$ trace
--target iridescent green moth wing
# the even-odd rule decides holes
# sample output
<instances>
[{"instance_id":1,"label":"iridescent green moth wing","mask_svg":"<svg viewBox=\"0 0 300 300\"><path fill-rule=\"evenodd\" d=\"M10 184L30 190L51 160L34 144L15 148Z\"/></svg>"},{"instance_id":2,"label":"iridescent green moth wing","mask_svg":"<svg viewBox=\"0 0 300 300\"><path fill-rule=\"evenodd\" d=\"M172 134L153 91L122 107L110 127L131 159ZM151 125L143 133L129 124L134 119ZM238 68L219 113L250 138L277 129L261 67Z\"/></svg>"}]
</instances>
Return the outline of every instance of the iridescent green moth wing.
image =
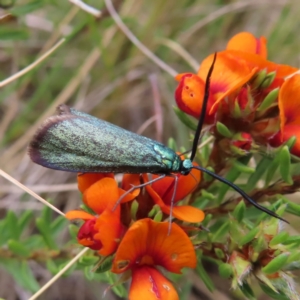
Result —
<instances>
[{"instance_id":1,"label":"iridescent green moth wing","mask_svg":"<svg viewBox=\"0 0 300 300\"><path fill-rule=\"evenodd\" d=\"M52 169L69 171L74 172L97 172L130 173L141 173L145 172L154 173L168 173L179 169L180 159L176 153L162 144L148 138L130 132L112 124L71 108L65 105L58 106L58 115L49 118L44 122L35 135L29 146L29 155L34 162L41 165Z\"/></svg>"}]
</instances>

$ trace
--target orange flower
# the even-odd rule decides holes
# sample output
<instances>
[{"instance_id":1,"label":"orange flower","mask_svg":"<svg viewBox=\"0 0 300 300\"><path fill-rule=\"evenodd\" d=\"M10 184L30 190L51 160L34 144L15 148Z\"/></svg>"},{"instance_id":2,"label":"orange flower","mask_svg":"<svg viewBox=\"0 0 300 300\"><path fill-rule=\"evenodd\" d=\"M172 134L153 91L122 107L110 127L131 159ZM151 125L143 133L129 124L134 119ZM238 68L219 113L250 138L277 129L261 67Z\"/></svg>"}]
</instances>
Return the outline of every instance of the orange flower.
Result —
<instances>
[{"instance_id":1,"label":"orange flower","mask_svg":"<svg viewBox=\"0 0 300 300\"><path fill-rule=\"evenodd\" d=\"M232 37L227 44L226 51L231 54L244 60L248 63L250 67L256 67L260 70L266 69L268 74L270 72L276 71L276 78L281 78L292 74L297 71L297 69L287 65L283 65L277 64L267 60L267 41L265 37L256 38L255 36L248 32L241 32Z\"/></svg>"},{"instance_id":2,"label":"orange flower","mask_svg":"<svg viewBox=\"0 0 300 300\"><path fill-rule=\"evenodd\" d=\"M274 72L276 72L276 78L280 78L285 77L294 73L299 69L286 65L278 64L267 60L260 56L260 55L234 50L226 50L226 52L238 58L243 60L247 63L249 68L257 68L260 70L267 70L267 73Z\"/></svg>"},{"instance_id":3,"label":"orange flower","mask_svg":"<svg viewBox=\"0 0 300 300\"><path fill-rule=\"evenodd\" d=\"M270 140L270 144L276 147L280 145L285 142L293 136L297 137L296 138L296 142L290 152L300 157L300 75L298 74L287 79L283 84L280 90L278 103L280 112L280 131Z\"/></svg>"},{"instance_id":4,"label":"orange flower","mask_svg":"<svg viewBox=\"0 0 300 300\"><path fill-rule=\"evenodd\" d=\"M117 248L120 239L124 232L124 227L120 221L119 211L117 212L113 212L106 209L100 216L96 217L87 213L83 211L70 211L66 213L66 217L70 220L76 219L80 219L84 220L84 223L79 230L77 236L78 243L82 245L98 251L99 254L105 256L111 255Z\"/></svg>"},{"instance_id":5,"label":"orange flower","mask_svg":"<svg viewBox=\"0 0 300 300\"><path fill-rule=\"evenodd\" d=\"M141 268L137 268L132 271L132 280L130 289L129 294L129 299L132 300L138 299L137 300L143 299L148 300L155 300L159 299L168 300L175 300L179 299L178 295L174 287L170 281L160 273L157 269L153 267L149 267L145 265Z\"/></svg>"},{"instance_id":6,"label":"orange flower","mask_svg":"<svg viewBox=\"0 0 300 300\"><path fill-rule=\"evenodd\" d=\"M78 173L77 178L78 188L82 194L85 190L93 184L98 181L105 177L114 178L114 174L112 173Z\"/></svg>"},{"instance_id":7,"label":"orange flower","mask_svg":"<svg viewBox=\"0 0 300 300\"><path fill-rule=\"evenodd\" d=\"M112 272L117 273L121 273L132 270L132 281L129 296L129 300L142 299L178 299L178 296L173 286L155 267L160 266L171 272L180 274L183 267L188 267L195 268L196 264L196 255L192 244L189 238L183 230L176 224L172 222L171 230L169 234L169 223L165 222L155 222L148 218L137 221L129 228L121 242L115 255L112 268Z\"/></svg>"},{"instance_id":8,"label":"orange flower","mask_svg":"<svg viewBox=\"0 0 300 300\"><path fill-rule=\"evenodd\" d=\"M76 219L82 219L84 222L79 231L77 237L79 243L94 250L98 250L99 254L104 255L111 255L116 249L120 238L124 231L124 228L120 220L120 205L113 209L120 196L119 189L115 180L109 177L104 177L85 189L83 197L85 204L95 212L99 216L95 216L83 211L70 211L66 213L66 217L71 220ZM90 175L85 178L91 179Z\"/></svg>"},{"instance_id":9,"label":"orange flower","mask_svg":"<svg viewBox=\"0 0 300 300\"><path fill-rule=\"evenodd\" d=\"M225 97L234 93L238 93L241 87L251 79L258 69L256 67L250 66L244 60L237 57L227 51L219 52L217 58L211 78L210 87L210 96L208 104L208 115L212 115L217 111L218 105ZM189 74L180 74L175 77L180 82L175 93L175 97L177 104L181 110L195 117L199 117L201 112L204 93L204 87L207 74L213 60L213 55L211 55L202 62L197 75ZM214 119L211 118L205 121L211 121Z\"/></svg>"},{"instance_id":10,"label":"orange flower","mask_svg":"<svg viewBox=\"0 0 300 300\"><path fill-rule=\"evenodd\" d=\"M259 55L262 57L266 59L267 57L267 46L266 48L267 41L265 37L256 38L255 36L248 32L241 32L232 37L227 44L226 50L237 50L245 52Z\"/></svg>"},{"instance_id":11,"label":"orange flower","mask_svg":"<svg viewBox=\"0 0 300 300\"><path fill-rule=\"evenodd\" d=\"M103 201L107 193L102 190L111 188L109 185L105 186L107 181L100 183L101 179L110 178L114 179L114 173L87 173L81 174L81 173L77 175L78 186L79 190L84 194L84 201L86 205L93 209L88 203L88 199L92 201L92 205L96 205L99 200L103 203L98 203L105 206L105 201ZM119 188L118 190L120 198L132 185L140 185L139 174L124 174L122 184L123 189ZM125 197L122 199L122 203L133 200L139 193L141 189L136 189L131 193L127 193ZM94 187L87 192L88 193L84 193L92 186Z\"/></svg>"},{"instance_id":12,"label":"orange flower","mask_svg":"<svg viewBox=\"0 0 300 300\"><path fill-rule=\"evenodd\" d=\"M258 72L264 70L268 73L272 72L276 72L274 82L276 83L273 88L280 86L283 81L283 77L293 74L297 69L287 65L282 65L266 60L267 55L266 40L264 37L257 39L251 33L243 32L234 36L228 43L226 50L218 53L217 60L211 77L210 88L210 95L207 109L208 113L205 120L206 123L214 123L214 115L223 99L230 96L229 102L239 98L240 89ZM185 73L177 75L176 80L180 81L175 93L175 97L178 107L186 113L197 118L200 116L204 94L204 87L207 74L213 59L213 55L211 55L202 62L197 74Z\"/></svg>"},{"instance_id":13,"label":"orange flower","mask_svg":"<svg viewBox=\"0 0 300 300\"><path fill-rule=\"evenodd\" d=\"M124 175L123 180L123 186L126 190L119 188L112 173L87 173L83 174L78 174L78 185L79 189L83 194L83 201L87 207L94 211L96 215L90 214L84 211L80 211L76 210L67 212L66 217L71 220L76 219L82 219L84 222L79 231L77 237L79 243L94 250L98 250L99 255L111 255L116 250L119 241L125 230L121 222L121 210L120 205L116 205L121 197L131 186L140 184L139 175L133 174ZM138 188L131 193L127 193L122 202L132 201L140 193Z\"/></svg>"},{"instance_id":14,"label":"orange flower","mask_svg":"<svg viewBox=\"0 0 300 300\"><path fill-rule=\"evenodd\" d=\"M173 196L175 179L172 177L165 177L153 183L150 185L146 185L146 189L148 193L155 203L160 206L161 210L166 214L170 214L171 210L171 201ZM179 174L173 175L178 177L178 183L174 199L174 204L184 198L188 195L196 188L199 183L201 178L201 174L199 170L192 169L192 170L187 176ZM174 206L172 209L172 215L178 219L189 222L195 223L202 222L205 216L203 211L197 208L193 207L189 205L182 205L180 206ZM143 174L144 182L149 182L147 174ZM153 179L158 177L157 175L153 175Z\"/></svg>"},{"instance_id":15,"label":"orange flower","mask_svg":"<svg viewBox=\"0 0 300 300\"><path fill-rule=\"evenodd\" d=\"M178 86L175 92L175 99L179 108L184 112L196 118L200 116L201 109L203 104L204 91L205 83L198 75L190 73L180 74L176 76L176 79L180 81ZM210 94L207 106L207 111L211 111L210 110L215 101L214 97ZM209 118L209 116L207 113L205 121L212 124L213 118Z\"/></svg>"},{"instance_id":16,"label":"orange flower","mask_svg":"<svg viewBox=\"0 0 300 300\"><path fill-rule=\"evenodd\" d=\"M105 177L91 185L83 194L83 199L84 203L96 213L101 214L105 209L113 210L117 201L118 201L120 195L117 183L113 178ZM120 210L120 206L116 207Z\"/></svg>"}]
</instances>

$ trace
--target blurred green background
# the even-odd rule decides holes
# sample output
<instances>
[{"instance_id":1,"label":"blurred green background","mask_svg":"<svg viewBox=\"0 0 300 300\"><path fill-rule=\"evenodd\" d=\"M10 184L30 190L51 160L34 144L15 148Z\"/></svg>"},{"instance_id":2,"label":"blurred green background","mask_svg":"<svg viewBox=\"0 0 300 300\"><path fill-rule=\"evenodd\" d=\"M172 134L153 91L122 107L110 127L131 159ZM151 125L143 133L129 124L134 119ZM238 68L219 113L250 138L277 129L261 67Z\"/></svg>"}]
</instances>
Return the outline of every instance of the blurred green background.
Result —
<instances>
[{"instance_id":1,"label":"blurred green background","mask_svg":"<svg viewBox=\"0 0 300 300\"><path fill-rule=\"evenodd\" d=\"M65 43L42 63L22 77L2 87L0 97L0 168L42 196L52 200L55 205L64 211L76 208L80 202L80 194L76 191L76 175L46 169L31 163L26 153L28 143L40 122L54 113L58 104L65 103L130 130L167 143L169 137L174 137L178 146L190 147L190 133L178 120L173 110L176 81L132 44L111 19L103 1L87 1L88 4L102 11L102 16L97 18L81 10L68 1L56 0L18 0L14 1L0 0L0 6L13 5L5 9L0 9L0 80L4 80L35 61L40 55L49 49L63 36L70 37ZM114 2L115 7L125 23L142 43L177 72L196 72L193 68L212 52L224 49L229 38L240 31L249 31L258 37L265 36L268 40L269 59L282 64L288 64L298 67L300 62L299 50L300 6L298 0L256 0L224 1L208 0L188 1L162 0L142 1L126 0ZM86 281L78 271L60 280L39 299L101 299L107 285ZM4 179L0 177L0 218L4 217L9 208L18 214L30 208L38 217L42 208L41 204ZM210 275L218 290L211 294L200 279L191 273L189 280L191 287L189 299L241 299L229 287L229 281L221 280L214 269L209 269ZM7 299L28 299L28 293L17 284L9 274L2 270L0 265L0 297ZM42 284L51 278L50 273L34 261L31 266L38 281ZM67 230L61 233L62 244L67 238ZM108 294L105 299L115 299L113 295ZM263 293L259 299L267 299Z\"/></svg>"}]
</instances>

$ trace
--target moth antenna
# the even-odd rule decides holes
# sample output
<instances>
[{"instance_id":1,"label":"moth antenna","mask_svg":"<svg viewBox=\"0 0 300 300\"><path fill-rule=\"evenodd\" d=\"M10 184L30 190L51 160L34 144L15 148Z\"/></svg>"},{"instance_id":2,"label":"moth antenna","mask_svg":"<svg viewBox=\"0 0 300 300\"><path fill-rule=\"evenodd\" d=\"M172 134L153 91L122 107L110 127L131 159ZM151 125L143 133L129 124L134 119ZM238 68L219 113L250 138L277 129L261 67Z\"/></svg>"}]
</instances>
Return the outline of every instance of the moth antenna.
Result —
<instances>
[{"instance_id":1,"label":"moth antenna","mask_svg":"<svg viewBox=\"0 0 300 300\"><path fill-rule=\"evenodd\" d=\"M274 212L259 204L252 199L249 195L236 185L233 183L224 178L209 170L203 167L199 166L194 166L193 168L201 171L206 173L219 181L225 183L239 193L243 198L254 206L258 209L266 213L271 216L281 220L289 224L289 222L279 216Z\"/></svg>"},{"instance_id":2,"label":"moth antenna","mask_svg":"<svg viewBox=\"0 0 300 300\"><path fill-rule=\"evenodd\" d=\"M212 64L209 69L206 79L205 86L205 90L203 100L202 109L201 113L195 134L193 142L192 150L190 158L191 161L193 161L196 154L198 144L202 129L206 113L207 105L209 98L210 81L211 77L213 71L217 56L217 51L214 55L214 56Z\"/></svg>"}]
</instances>

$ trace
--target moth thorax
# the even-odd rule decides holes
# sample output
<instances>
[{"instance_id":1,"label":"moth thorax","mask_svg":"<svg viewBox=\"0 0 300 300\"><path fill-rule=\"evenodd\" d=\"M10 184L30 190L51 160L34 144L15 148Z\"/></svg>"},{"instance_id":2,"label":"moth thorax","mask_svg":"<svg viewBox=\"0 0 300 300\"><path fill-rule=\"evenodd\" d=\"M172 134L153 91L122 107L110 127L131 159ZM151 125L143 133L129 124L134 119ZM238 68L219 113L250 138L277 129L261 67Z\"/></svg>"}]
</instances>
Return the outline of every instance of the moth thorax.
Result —
<instances>
[{"instance_id":1,"label":"moth thorax","mask_svg":"<svg viewBox=\"0 0 300 300\"><path fill-rule=\"evenodd\" d=\"M180 172L182 175L185 175L189 174L193 166L192 161L189 159L185 159L181 161L181 165Z\"/></svg>"}]
</instances>

